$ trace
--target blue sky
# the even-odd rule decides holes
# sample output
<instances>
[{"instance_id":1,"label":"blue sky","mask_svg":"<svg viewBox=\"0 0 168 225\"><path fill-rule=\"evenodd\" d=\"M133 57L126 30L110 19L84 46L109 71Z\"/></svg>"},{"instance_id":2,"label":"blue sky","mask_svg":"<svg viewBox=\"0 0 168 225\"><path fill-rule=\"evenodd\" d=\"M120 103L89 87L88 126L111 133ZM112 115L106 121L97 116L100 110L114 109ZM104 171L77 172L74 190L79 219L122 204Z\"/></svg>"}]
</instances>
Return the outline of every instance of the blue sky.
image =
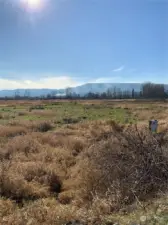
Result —
<instances>
[{"instance_id":1,"label":"blue sky","mask_svg":"<svg viewBox=\"0 0 168 225\"><path fill-rule=\"evenodd\" d=\"M73 86L88 82L141 82L148 81L164 83L168 83L168 42L168 0L41 0L43 7L35 10L31 10L23 4L22 0L0 0L0 89L29 88L60 88L68 86Z\"/></svg>"}]
</instances>

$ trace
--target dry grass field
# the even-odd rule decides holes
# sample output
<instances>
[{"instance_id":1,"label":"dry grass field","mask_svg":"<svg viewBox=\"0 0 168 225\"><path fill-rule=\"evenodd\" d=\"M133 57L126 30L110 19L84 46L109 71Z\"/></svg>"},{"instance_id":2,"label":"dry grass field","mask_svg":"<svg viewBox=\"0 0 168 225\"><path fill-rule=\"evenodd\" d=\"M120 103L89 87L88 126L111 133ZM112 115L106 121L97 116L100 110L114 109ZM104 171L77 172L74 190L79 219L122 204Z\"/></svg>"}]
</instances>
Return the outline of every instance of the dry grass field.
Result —
<instances>
[{"instance_id":1,"label":"dry grass field","mask_svg":"<svg viewBox=\"0 0 168 225\"><path fill-rule=\"evenodd\" d=\"M168 196L167 192L168 182L168 102L136 101L112 101L108 100L82 101L51 101L0 101L0 225L56 225L69 224L80 225L84 224L109 225L133 225L144 224L149 225L168 224ZM148 119L157 119L159 123L158 134L151 134L148 130Z\"/></svg>"}]
</instances>

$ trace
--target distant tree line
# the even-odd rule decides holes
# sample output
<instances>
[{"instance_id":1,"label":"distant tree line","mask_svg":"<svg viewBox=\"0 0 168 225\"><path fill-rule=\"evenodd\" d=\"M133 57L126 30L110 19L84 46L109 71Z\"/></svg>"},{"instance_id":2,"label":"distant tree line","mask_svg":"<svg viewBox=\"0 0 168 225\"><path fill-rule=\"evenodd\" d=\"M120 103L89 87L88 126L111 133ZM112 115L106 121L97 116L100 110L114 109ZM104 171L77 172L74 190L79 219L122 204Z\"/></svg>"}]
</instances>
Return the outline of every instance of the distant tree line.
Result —
<instances>
[{"instance_id":1,"label":"distant tree line","mask_svg":"<svg viewBox=\"0 0 168 225\"><path fill-rule=\"evenodd\" d=\"M155 84L149 82L149 83L143 83L140 91L135 91L134 89L130 90L132 91L128 90L123 91L119 88L115 88L117 87L112 88L108 88L106 92L100 93L96 93L90 92L88 93L84 96L82 98L89 99L131 99L150 98L154 98L152 99L161 98L167 98L168 96L166 92L163 84ZM72 99L75 98L80 98L82 97L71 91L74 89L68 88L66 90L66 98Z\"/></svg>"},{"instance_id":2,"label":"distant tree line","mask_svg":"<svg viewBox=\"0 0 168 225\"><path fill-rule=\"evenodd\" d=\"M15 92L15 96L11 97L1 97L0 99L17 99L15 100L27 99L33 100L40 99L143 99L163 99L168 97L163 84L154 84L149 82L144 84L143 83L140 91L135 91L133 88L131 91L129 90L122 91L120 88L116 88L116 87L107 89L106 92L100 93L96 93L90 92L84 95L85 96L79 96L81 95L75 93L72 88L67 88L64 95L56 95L56 92L53 91L49 94L43 96L37 97L31 97L29 90L26 90L24 95L22 97L18 91Z\"/></svg>"}]
</instances>

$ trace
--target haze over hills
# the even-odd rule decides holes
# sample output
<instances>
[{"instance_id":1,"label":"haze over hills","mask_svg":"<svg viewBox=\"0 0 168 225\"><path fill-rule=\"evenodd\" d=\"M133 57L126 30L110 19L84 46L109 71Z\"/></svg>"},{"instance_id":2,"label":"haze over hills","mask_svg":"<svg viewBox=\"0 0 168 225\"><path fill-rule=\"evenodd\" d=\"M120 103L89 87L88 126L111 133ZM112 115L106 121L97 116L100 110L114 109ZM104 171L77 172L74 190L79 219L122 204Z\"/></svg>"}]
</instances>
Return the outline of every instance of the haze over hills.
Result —
<instances>
[{"instance_id":1,"label":"haze over hills","mask_svg":"<svg viewBox=\"0 0 168 225\"><path fill-rule=\"evenodd\" d=\"M109 89L112 89L116 87L116 88L121 90L122 91L132 91L133 89L138 92L139 91L141 90L142 84L143 83L88 83L83 85L71 88L71 92L74 93L79 94L77 95L83 96L90 92L95 93L101 93L105 92ZM22 96L26 96L35 97L45 96L49 94L61 96L61 95L65 95L66 91L66 87L65 89L25 89L5 90L0 90L0 97L12 97L16 95ZM167 92L168 90L168 84L165 84L165 92Z\"/></svg>"},{"instance_id":2,"label":"haze over hills","mask_svg":"<svg viewBox=\"0 0 168 225\"><path fill-rule=\"evenodd\" d=\"M72 92L74 92L78 94L83 95L87 94L89 92L97 93L101 93L105 92L109 89L112 89L116 87L117 89L121 89L123 91L127 91L125 90L132 91L133 88L136 91L140 91L141 87L142 84L138 83L89 83L87 84L83 84L85 85L78 86L72 89Z\"/></svg>"}]
</instances>

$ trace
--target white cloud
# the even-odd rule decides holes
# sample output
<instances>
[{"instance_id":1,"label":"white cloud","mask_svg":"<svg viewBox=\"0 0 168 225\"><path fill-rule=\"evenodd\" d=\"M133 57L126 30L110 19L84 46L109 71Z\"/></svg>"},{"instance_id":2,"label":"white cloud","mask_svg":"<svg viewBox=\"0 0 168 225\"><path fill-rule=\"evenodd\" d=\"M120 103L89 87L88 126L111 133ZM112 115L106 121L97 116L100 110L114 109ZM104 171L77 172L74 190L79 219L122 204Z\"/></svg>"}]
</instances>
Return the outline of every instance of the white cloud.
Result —
<instances>
[{"instance_id":1,"label":"white cloud","mask_svg":"<svg viewBox=\"0 0 168 225\"><path fill-rule=\"evenodd\" d=\"M125 67L123 66L120 67L115 69L114 68L113 72L119 72L123 70L124 70Z\"/></svg>"},{"instance_id":2,"label":"white cloud","mask_svg":"<svg viewBox=\"0 0 168 225\"><path fill-rule=\"evenodd\" d=\"M27 89L32 89L30 88L37 89L44 88L59 89L69 87L73 87L81 84L77 82L70 77L68 76L60 76L58 77L52 77L42 78L38 80L31 80L27 79L23 80L13 80L2 78L0 78L0 88L1 90L16 89L22 89L20 88Z\"/></svg>"}]
</instances>

